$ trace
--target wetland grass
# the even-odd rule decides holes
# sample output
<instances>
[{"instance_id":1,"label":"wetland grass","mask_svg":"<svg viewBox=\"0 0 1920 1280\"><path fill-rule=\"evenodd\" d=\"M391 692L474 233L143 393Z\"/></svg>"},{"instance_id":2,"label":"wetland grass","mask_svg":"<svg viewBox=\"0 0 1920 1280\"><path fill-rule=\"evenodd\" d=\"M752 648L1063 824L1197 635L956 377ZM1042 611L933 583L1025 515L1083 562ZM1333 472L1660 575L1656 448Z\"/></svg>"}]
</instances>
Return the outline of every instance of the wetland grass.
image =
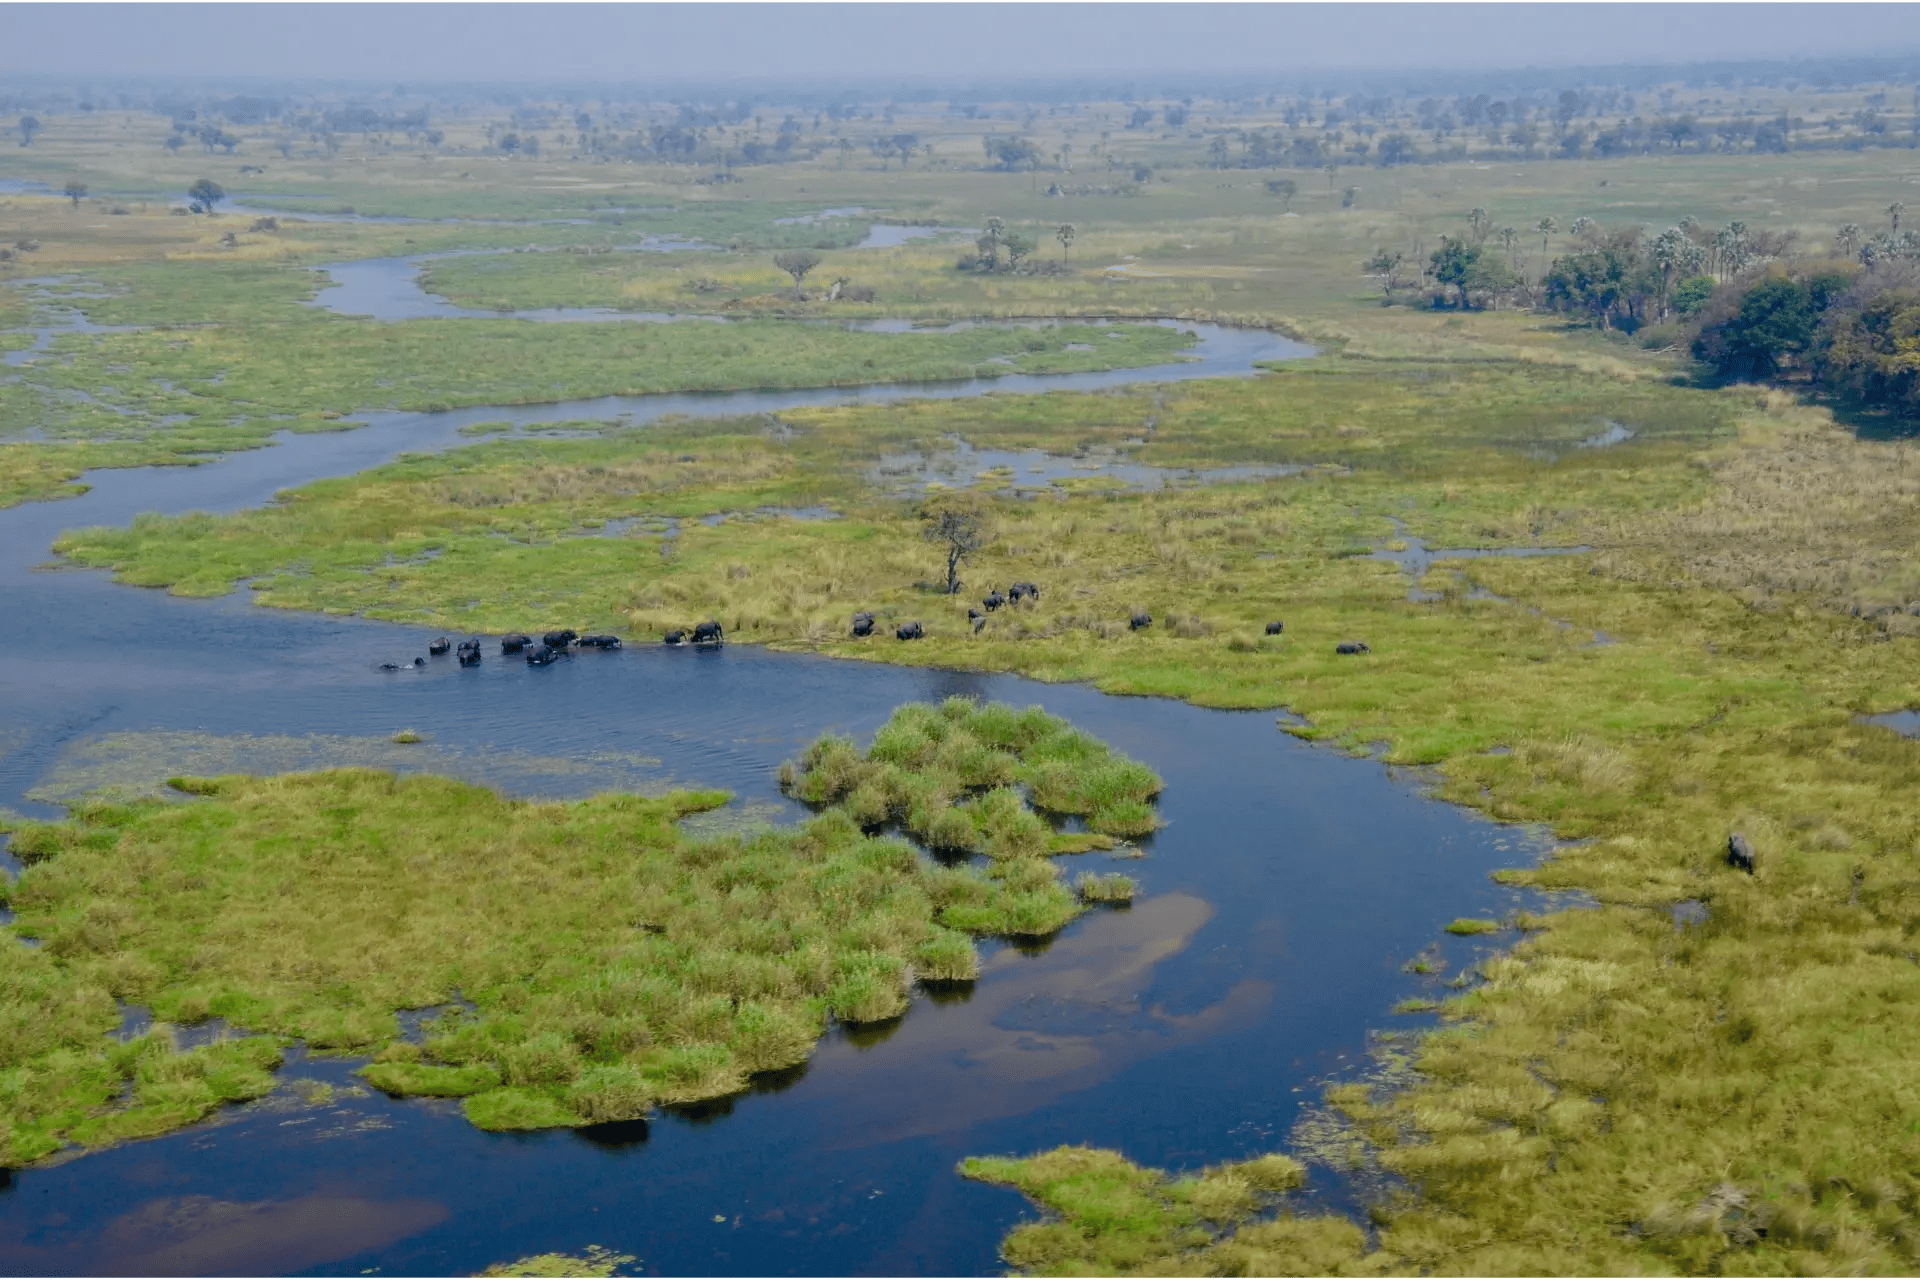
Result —
<instances>
[{"instance_id":1,"label":"wetland grass","mask_svg":"<svg viewBox=\"0 0 1920 1280\"><path fill-rule=\"evenodd\" d=\"M731 431L742 451L728 476L624 498L590 491L591 468L630 457L467 455L296 496L289 510L74 539L75 557L190 592L271 574L265 602L466 624L458 603L479 597L488 627L548 622L529 582L548 574L575 624L588 613L640 629L721 614L741 637L874 659L1006 670L1227 706L1290 707L1292 732L1350 747L1385 739L1390 761L1435 764L1447 798L1583 840L1507 881L1586 892L1596 907L1544 915L1457 1000L1392 1091L1343 1084L1326 1101L1408 1192L1371 1206L1377 1240L1339 1218L1272 1216L1247 1165L1205 1190L1099 1151L969 1163L969 1172L1019 1187L1056 1217L1010 1236L1007 1258L1032 1273L1910 1273L1920 1262L1913 963L1920 745L1853 717L1920 703L1912 646L1910 444L1865 445L1784 395L1669 387L1676 361L1524 312L1434 313L1374 304L1353 266L1421 220L1437 227L1482 204L1501 219L1752 217L1824 240L1842 218L1871 223L1899 180L1878 152L1399 167L1350 214L1301 198L1306 217L1282 219L1251 177L1177 168L1143 198L1077 205L1076 263L1134 258L1139 275L959 279L948 246L907 247L845 262L898 315L1181 314L1279 326L1336 352L1268 378L1149 391L806 411L778 467L749 466L755 427L661 433L662 446L701 456ZM969 577L1045 582L1043 607L1003 614L976 640L956 616L932 618L922 646L844 640L852 609L924 610L911 521L859 478L880 456L947 436L1067 453L1139 439L1138 460L1165 464L1298 463L1320 468L1291 481L1186 494L1102 495L1003 506L1001 535ZM14 948L6 1026L48 1066L0 1074L9 1098L62 1096L75 1124L138 1072L97 1046L115 1016L112 971L83 989L53 981L55 956ZM696 270L743 300L776 283L762 264L529 254L434 268L455 295L514 304L679 305ZM1061 206L928 167L882 177L774 167L749 174L756 201L870 202L974 226L985 211L1038 223ZM218 250L200 219L113 219L113 243L57 234L54 197L20 217L63 270L179 253L151 298L176 297ZM288 171L363 207L425 212L578 209L578 192L461 182L450 157L385 191L375 178ZM803 530L789 520L687 526L678 546L567 538L589 519L716 512L782 488L832 502L845 519ZM1592 543L1591 557L1473 562L1470 582L1415 604L1400 571L1365 554L1395 536L1389 515L1435 547ZM135 442L0 444L0 494L64 493L86 457L131 456ZM41 407L48 390L99 389L55 368L1 407L9 427L35 413L76 435L115 429L95 410ZM301 261L398 250L400 231L305 225ZM583 1068L572 1081L498 1085L501 1111L631 1088ZM915 971L963 976L972 945L951 929L923 940ZM1716 859L1734 825L1769 850L1759 876L1728 875ZM1212 635L1123 634L1133 602L1161 617L1199 618ZM206 413L186 432L136 443L206 448L237 429ZM1605 450L1573 447L1627 404L1634 440ZM1362 671L1326 655L1347 634L1366 634L1375 654ZM863 817L890 814L894 797L879 786L847 796ZM693 189L642 177L631 196L676 202ZM1667 910L1677 900L1707 905L1704 921L1676 931ZM568 1069L544 1049L515 1059L522 1076ZM381 397L341 379L329 395L355 409ZM1245 638L1284 615L1287 641L1265 650ZM714 1064L691 1054L666 1074L698 1081ZM922 815L964 838L954 807ZM92 339L71 352L107 376ZM216 372L173 334L203 383Z\"/></svg>"},{"instance_id":2,"label":"wetland grass","mask_svg":"<svg viewBox=\"0 0 1920 1280\"><path fill-rule=\"evenodd\" d=\"M317 1051L371 1055L362 1075L389 1094L463 1098L469 1120L490 1130L607 1123L742 1090L750 1075L804 1062L827 1021L878 1023L904 1014L916 981L969 981L979 970L972 935L1048 935L1082 909L1049 862L1051 829L1006 785L966 800L967 790L1016 781L1026 752L1068 739L1089 771L1113 765L1107 748L1045 713L953 701L938 708L909 704L883 729L874 760L855 757L843 739L822 739L786 779L822 809L802 826L693 839L675 824L725 802L723 793L678 793L658 799L612 794L570 804L514 802L472 785L354 768L265 778L173 779L189 803L81 804L68 822L21 824L10 845L27 869L7 890L14 935L42 945L0 947L6 997L0 1001L0 1164L28 1163L72 1143L92 1145L179 1128L225 1102L266 1093L285 1044L298 1037ZM884 789L888 818L971 809L974 841L993 856L985 868L933 864L901 840L865 834L850 801L872 784ZM120 1002L140 1004L171 1024L223 1018L237 1037L179 1052L164 1027L132 1042L113 1040ZM448 1003L458 992L465 1001L426 1021L419 1042L399 1038L396 1011Z\"/></svg>"}]
</instances>

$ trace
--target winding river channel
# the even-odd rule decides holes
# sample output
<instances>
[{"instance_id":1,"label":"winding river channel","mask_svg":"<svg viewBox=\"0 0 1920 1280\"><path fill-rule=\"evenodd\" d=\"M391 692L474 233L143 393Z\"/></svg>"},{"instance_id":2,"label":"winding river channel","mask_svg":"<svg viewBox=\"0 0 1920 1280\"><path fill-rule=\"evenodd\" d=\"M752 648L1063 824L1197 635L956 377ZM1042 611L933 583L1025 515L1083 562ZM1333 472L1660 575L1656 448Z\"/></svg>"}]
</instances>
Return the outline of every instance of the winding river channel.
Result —
<instances>
[{"instance_id":1,"label":"winding river channel","mask_svg":"<svg viewBox=\"0 0 1920 1280\"><path fill-rule=\"evenodd\" d=\"M1460 972L1476 945L1440 932L1453 916L1502 913L1520 901L1487 873L1537 857L1539 837L1426 798L1413 778L1281 733L1273 713L1225 712L1000 676L910 669L733 647L703 654L638 643L535 670L488 647L482 666L381 674L374 664L423 652L431 632L386 623L257 609L244 596L198 602L114 584L97 572L42 566L60 529L127 522L140 512L229 511L270 501L277 489L460 443L467 423L771 412L806 404L1240 376L1307 350L1268 333L1193 326L1196 360L1150 369L817 391L660 396L424 414L367 413L359 430L300 436L203 466L94 472L84 497L0 511L0 590L18 646L0 670L0 804L47 815L65 780L362 762L456 774L526 795L682 784L732 788L742 817L784 822L801 812L776 791L774 768L823 731L869 735L899 702L959 694L1047 707L1162 773L1166 825L1125 868L1143 887L1132 909L1093 911L1041 948L984 944L983 975L966 997L919 995L904 1018L882 1030L829 1032L809 1064L731 1101L601 1130L492 1135L468 1126L455 1104L352 1091L354 1061L292 1056L282 1075L342 1089L320 1104L287 1091L183 1132L0 1177L0 1272L46 1274L466 1274L523 1254L606 1245L649 1274L993 1273L1003 1232L1032 1211L1017 1194L957 1177L962 1157L1091 1142L1155 1165L1188 1169L1284 1144L1328 1075L1357 1071L1380 1029L1423 1024L1391 1013L1396 1000L1437 991L1404 967L1423 951ZM376 295L419 308L414 261L340 265L319 303L347 310ZM1317 1167L1308 1199L1351 1209L1355 1188ZM420 748L390 743L401 726L428 736Z\"/></svg>"}]
</instances>

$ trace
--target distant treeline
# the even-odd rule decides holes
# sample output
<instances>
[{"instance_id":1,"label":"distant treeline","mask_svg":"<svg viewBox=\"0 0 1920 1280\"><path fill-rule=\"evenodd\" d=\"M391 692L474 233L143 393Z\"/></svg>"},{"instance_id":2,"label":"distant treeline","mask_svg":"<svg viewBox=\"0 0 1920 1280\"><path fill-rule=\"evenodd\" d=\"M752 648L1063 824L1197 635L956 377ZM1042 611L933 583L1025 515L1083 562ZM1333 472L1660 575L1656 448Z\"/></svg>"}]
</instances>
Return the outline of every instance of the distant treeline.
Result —
<instances>
[{"instance_id":1,"label":"distant treeline","mask_svg":"<svg viewBox=\"0 0 1920 1280\"><path fill-rule=\"evenodd\" d=\"M427 101L483 107L549 103L584 107L597 102L740 103L820 111L835 106L1028 103L1146 102L1200 99L1228 103L1263 102L1270 97L1383 96L1396 98L1555 95L1564 89L1607 86L1638 92L1676 84L1693 91L1711 88L1826 88L1920 81L1920 54L1904 53L1875 56L1732 60L1539 68L1294 70L1283 67L1246 71L966 78L873 76L836 78L830 85L817 79L757 77L749 91L740 81L654 78L646 82L528 81L509 85L455 82L398 86ZM215 97L263 94L310 101L346 98L368 101L395 93L391 82L299 81L234 76L222 78L88 77L83 85L72 79L23 73L8 75L0 111L59 110L63 102L153 110L163 100L203 103Z\"/></svg>"}]
</instances>

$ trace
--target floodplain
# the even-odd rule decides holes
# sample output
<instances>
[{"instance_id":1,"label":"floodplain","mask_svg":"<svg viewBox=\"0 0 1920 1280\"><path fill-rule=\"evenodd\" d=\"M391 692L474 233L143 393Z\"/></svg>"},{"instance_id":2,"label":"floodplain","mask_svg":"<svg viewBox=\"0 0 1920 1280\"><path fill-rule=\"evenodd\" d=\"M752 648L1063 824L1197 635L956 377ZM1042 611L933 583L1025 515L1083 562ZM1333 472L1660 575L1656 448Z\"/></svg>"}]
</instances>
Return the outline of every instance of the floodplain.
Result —
<instances>
[{"instance_id":1,"label":"floodplain","mask_svg":"<svg viewBox=\"0 0 1920 1280\"><path fill-rule=\"evenodd\" d=\"M1034 1273L1904 1272L1920 1260L1911 961L1919 743L1869 719L1920 705L1911 542L1920 507L1903 430L1804 381L1713 379L1671 335L1622 334L1540 306L1457 308L1383 295L1368 259L1467 233L1475 210L1541 239L1512 269L1538 279L1568 236L1536 225L1759 221L1821 251L1843 224L1871 224L1920 174L1908 150L1455 160L1301 175L1279 208L1262 172L1210 164L1178 137L1137 143L1152 176L1129 195L1044 195L1039 174L979 167L977 127L924 124L930 154L896 167L833 153L700 187L694 167L448 153L271 161L244 214L169 215L165 183L233 162L113 156L110 135L165 123L96 112L0 167L43 182L80 172L101 196L5 195L34 275L1 280L0 494L56 504L93 468L200 462L292 432L352 431L354 415L682 391L828 386L1159 366L1188 348L1174 320L1273 329L1317 350L1234 377L1037 393L805 405L750 417L583 418L495 432L469 423L472 442L306 483L238 512L157 514L62 534L55 552L133 586L461 634L607 629L634 647L713 618L734 644L1287 713L1274 731L1421 770L1430 793L1497 819L1551 830L1552 856L1501 870L1503 884L1580 894L1578 906L1446 917L1496 941L1420 1001L1432 1027L1398 1058L1324 1077L1315 1121L1239 1158L1161 1172L1102 1149L977 1151L951 1176L1020 1189L1048 1216L1006 1236L1004 1261ZM490 1023L447 1014L442 1050L406 1048L383 1019L479 979L354 978L343 1011L172 986L156 1014L185 1023L211 1015L324 1050L385 1046L366 1077L396 1093L472 1093L469 1115L492 1128L616 1121L743 1087L744 1072L797 1062L833 1007L851 1024L898 1013L909 968L931 983L967 978L968 934L1045 935L1081 908L1011 804L876 779L855 741L824 740L788 780L801 796L900 815L925 846L1028 849L968 881L979 902L935 931L945 872L824 817L784 835L684 844L663 825L695 800L582 800L567 821L636 823L750 934L766 923L737 895L774 891L776 845L816 842L818 875L895 873L913 900L847 927L908 920L764 1008L693 1009L712 1023L583 1055L620 1017L571 1018L499 975L484 989L519 1022L482 1048ZM13 933L44 942L9 962L61 974L43 986L92 1035L164 985L118 882L184 832L296 797L295 825L396 805L407 822L428 799L527 857L520 803L455 782L339 772L208 784L204 799L89 808L14 836ZM67 1110L23 1102L63 1049L16 1038L0 1060L15 1115L11 1160L156 1132L274 1087L261 1035L181 1051L156 1032L66 1063ZM322 306L325 263L463 250L422 263L421 289L469 311L598 310L591 320L352 319ZM1058 268L1021 274L956 267L993 219ZM949 594L926 515L961 508L981 530ZM1341 1214L1299 1188L1315 1165L1367 1188ZM1147 836L1140 787L1114 800L1116 835ZM1416 538L1423 547L1564 553L1395 559ZM1751 877L1725 865L1732 830L1763 851ZM1041 593L970 618L987 594L1025 580ZM588 843L565 873L612 893ZM1089 902L1121 897L1113 872L1079 882ZM817 257L803 284L773 262L793 250ZM726 324L645 322L619 313L725 316ZM875 224L935 231L866 246ZM649 235L706 247L626 250ZM324 894L312 868L270 871ZM131 1083L131 1106L93 1097Z\"/></svg>"}]
</instances>

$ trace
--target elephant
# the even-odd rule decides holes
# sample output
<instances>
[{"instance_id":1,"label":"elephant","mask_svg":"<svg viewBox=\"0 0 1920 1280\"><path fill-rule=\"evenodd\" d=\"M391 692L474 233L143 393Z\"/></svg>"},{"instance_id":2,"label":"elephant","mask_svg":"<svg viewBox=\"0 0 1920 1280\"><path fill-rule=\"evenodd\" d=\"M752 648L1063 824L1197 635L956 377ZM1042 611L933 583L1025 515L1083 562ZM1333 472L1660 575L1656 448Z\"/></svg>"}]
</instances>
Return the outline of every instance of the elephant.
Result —
<instances>
[{"instance_id":1,"label":"elephant","mask_svg":"<svg viewBox=\"0 0 1920 1280\"><path fill-rule=\"evenodd\" d=\"M544 644L536 648L529 650L526 655L526 660L529 666L543 666L551 664L561 655L562 652Z\"/></svg>"},{"instance_id":2,"label":"elephant","mask_svg":"<svg viewBox=\"0 0 1920 1280\"><path fill-rule=\"evenodd\" d=\"M1731 833L1727 843L1727 861L1729 865L1753 875L1757 865L1757 852L1749 840L1742 833Z\"/></svg>"},{"instance_id":3,"label":"elephant","mask_svg":"<svg viewBox=\"0 0 1920 1280\"><path fill-rule=\"evenodd\" d=\"M576 643L578 648L592 648L604 650L618 650L623 646L618 637L608 634L596 634L579 637Z\"/></svg>"},{"instance_id":4,"label":"elephant","mask_svg":"<svg viewBox=\"0 0 1920 1280\"><path fill-rule=\"evenodd\" d=\"M983 599L982 603L989 612L995 611L1007 603L1006 597L996 590L992 592Z\"/></svg>"},{"instance_id":5,"label":"elephant","mask_svg":"<svg viewBox=\"0 0 1920 1280\"><path fill-rule=\"evenodd\" d=\"M428 651L431 656L442 656L448 653L451 647L450 641L443 635L430 643Z\"/></svg>"},{"instance_id":6,"label":"elephant","mask_svg":"<svg viewBox=\"0 0 1920 1280\"><path fill-rule=\"evenodd\" d=\"M896 630L896 638L901 641L912 640L924 638L924 631L921 623L917 620L900 626Z\"/></svg>"},{"instance_id":7,"label":"elephant","mask_svg":"<svg viewBox=\"0 0 1920 1280\"><path fill-rule=\"evenodd\" d=\"M1269 636L1282 634L1284 631L1284 622L1276 620L1268 622L1265 627L1265 634Z\"/></svg>"},{"instance_id":8,"label":"elephant","mask_svg":"<svg viewBox=\"0 0 1920 1280\"><path fill-rule=\"evenodd\" d=\"M1370 648L1365 642L1355 641L1337 643L1336 654L1349 655L1371 653Z\"/></svg>"},{"instance_id":9,"label":"elephant","mask_svg":"<svg viewBox=\"0 0 1920 1280\"><path fill-rule=\"evenodd\" d=\"M856 637L866 637L872 634L875 624L875 615L870 612L862 612L854 615L852 622L852 635Z\"/></svg>"},{"instance_id":10,"label":"elephant","mask_svg":"<svg viewBox=\"0 0 1920 1280\"><path fill-rule=\"evenodd\" d=\"M663 643L670 646L679 646L686 643L687 635L685 629L674 629L663 634Z\"/></svg>"},{"instance_id":11,"label":"elephant","mask_svg":"<svg viewBox=\"0 0 1920 1280\"><path fill-rule=\"evenodd\" d=\"M725 641L722 626L716 621L710 620L699 624L693 630L693 642L697 645L720 645Z\"/></svg>"},{"instance_id":12,"label":"elephant","mask_svg":"<svg viewBox=\"0 0 1920 1280\"><path fill-rule=\"evenodd\" d=\"M461 643L456 651L459 664L464 667L479 665L481 658L481 650L478 641L469 640Z\"/></svg>"},{"instance_id":13,"label":"elephant","mask_svg":"<svg viewBox=\"0 0 1920 1280\"><path fill-rule=\"evenodd\" d=\"M1144 611L1139 611L1132 614L1129 620L1129 629L1134 631L1151 627L1153 622L1151 614Z\"/></svg>"},{"instance_id":14,"label":"elephant","mask_svg":"<svg viewBox=\"0 0 1920 1280\"><path fill-rule=\"evenodd\" d=\"M501 651L503 655L518 654L532 644L532 638L525 634L516 634L503 637L501 641Z\"/></svg>"},{"instance_id":15,"label":"elephant","mask_svg":"<svg viewBox=\"0 0 1920 1280\"><path fill-rule=\"evenodd\" d=\"M543 643L548 647L563 651L570 644L577 639L578 633L569 628L564 630L547 632L542 636Z\"/></svg>"},{"instance_id":16,"label":"elephant","mask_svg":"<svg viewBox=\"0 0 1920 1280\"><path fill-rule=\"evenodd\" d=\"M1040 590L1037 585L1030 582L1014 583L1008 590L1007 594L1010 602L1018 603L1024 596L1037 602L1040 596Z\"/></svg>"}]
</instances>

